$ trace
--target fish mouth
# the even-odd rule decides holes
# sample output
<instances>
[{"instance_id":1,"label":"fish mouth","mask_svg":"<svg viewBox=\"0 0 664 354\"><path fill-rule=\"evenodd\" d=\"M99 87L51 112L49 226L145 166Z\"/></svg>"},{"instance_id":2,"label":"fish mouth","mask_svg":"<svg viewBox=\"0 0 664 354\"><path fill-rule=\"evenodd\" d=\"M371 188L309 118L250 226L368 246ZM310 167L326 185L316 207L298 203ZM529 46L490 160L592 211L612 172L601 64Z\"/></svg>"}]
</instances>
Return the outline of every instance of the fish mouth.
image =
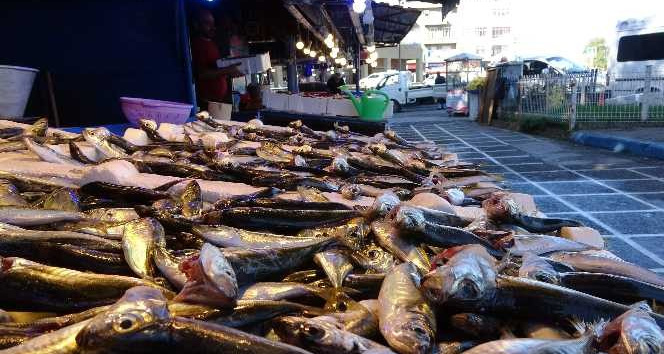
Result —
<instances>
[{"instance_id":1,"label":"fish mouth","mask_svg":"<svg viewBox=\"0 0 664 354\"><path fill-rule=\"evenodd\" d=\"M199 255L195 255L181 263L180 268L183 273L187 276L187 281L181 291L173 300L178 301L200 304L223 308L230 308L235 306L236 300L239 292L236 277L234 272L218 249L212 245L206 244Z\"/></svg>"},{"instance_id":2,"label":"fish mouth","mask_svg":"<svg viewBox=\"0 0 664 354\"><path fill-rule=\"evenodd\" d=\"M466 278L457 283L457 285L454 290L450 292L450 297L455 299L462 300L475 300L481 298L483 294L483 289L477 283L470 279Z\"/></svg>"},{"instance_id":3,"label":"fish mouth","mask_svg":"<svg viewBox=\"0 0 664 354\"><path fill-rule=\"evenodd\" d=\"M5 272L12 268L14 261L15 260L11 258L1 257L0 255L0 270L1 272Z\"/></svg>"}]
</instances>

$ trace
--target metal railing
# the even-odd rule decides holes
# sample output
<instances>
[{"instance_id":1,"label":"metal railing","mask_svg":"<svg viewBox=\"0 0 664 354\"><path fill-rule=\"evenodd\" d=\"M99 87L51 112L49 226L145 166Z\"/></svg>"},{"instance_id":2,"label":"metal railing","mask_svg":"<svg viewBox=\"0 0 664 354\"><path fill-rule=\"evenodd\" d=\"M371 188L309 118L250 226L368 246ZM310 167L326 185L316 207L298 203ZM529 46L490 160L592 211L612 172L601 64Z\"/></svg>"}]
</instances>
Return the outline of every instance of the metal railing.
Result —
<instances>
[{"instance_id":1,"label":"metal railing","mask_svg":"<svg viewBox=\"0 0 664 354\"><path fill-rule=\"evenodd\" d=\"M651 66L641 70L613 77L593 71L579 74L551 75L547 74L508 78L503 78L504 99L501 104L501 115L513 114L520 118L527 117L535 117L569 125L570 130L581 126L604 125L664 125L664 68L654 70Z\"/></svg>"}]
</instances>

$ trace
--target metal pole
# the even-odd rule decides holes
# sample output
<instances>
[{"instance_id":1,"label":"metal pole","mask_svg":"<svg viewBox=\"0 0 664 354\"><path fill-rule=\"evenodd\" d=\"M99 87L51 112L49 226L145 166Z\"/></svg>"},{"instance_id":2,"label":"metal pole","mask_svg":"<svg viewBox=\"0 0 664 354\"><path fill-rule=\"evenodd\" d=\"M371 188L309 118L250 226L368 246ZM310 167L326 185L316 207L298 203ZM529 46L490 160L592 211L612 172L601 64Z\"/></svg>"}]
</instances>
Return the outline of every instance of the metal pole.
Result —
<instances>
[{"instance_id":1,"label":"metal pole","mask_svg":"<svg viewBox=\"0 0 664 354\"><path fill-rule=\"evenodd\" d=\"M401 51L400 44L398 44L398 53L399 67L399 71L402 71L401 55Z\"/></svg>"},{"instance_id":2,"label":"metal pole","mask_svg":"<svg viewBox=\"0 0 664 354\"><path fill-rule=\"evenodd\" d=\"M295 36L291 36L288 41L287 48L289 56L287 68L287 72L288 88L289 92L294 93L294 94L299 93L299 88L297 74L296 49L295 45L296 41Z\"/></svg>"},{"instance_id":3,"label":"metal pole","mask_svg":"<svg viewBox=\"0 0 664 354\"><path fill-rule=\"evenodd\" d=\"M652 87L651 89L652 70L653 66L649 64L646 68L644 84L644 89L642 94L641 107L641 121L644 122L648 120L650 106L652 93L651 94Z\"/></svg>"},{"instance_id":4,"label":"metal pole","mask_svg":"<svg viewBox=\"0 0 664 354\"><path fill-rule=\"evenodd\" d=\"M360 91L360 87L359 80L360 82L361 60L361 54L362 46L358 39L357 42L357 50L355 60L355 72L354 76L355 80L356 90L358 92Z\"/></svg>"}]
</instances>

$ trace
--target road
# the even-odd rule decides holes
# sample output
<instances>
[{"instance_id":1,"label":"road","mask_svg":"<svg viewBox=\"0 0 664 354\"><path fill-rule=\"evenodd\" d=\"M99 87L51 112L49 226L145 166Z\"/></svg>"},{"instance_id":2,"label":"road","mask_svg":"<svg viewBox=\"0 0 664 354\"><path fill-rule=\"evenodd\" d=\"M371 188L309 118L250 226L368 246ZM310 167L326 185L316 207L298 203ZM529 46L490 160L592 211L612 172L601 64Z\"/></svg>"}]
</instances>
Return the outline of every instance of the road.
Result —
<instances>
[{"instance_id":1,"label":"road","mask_svg":"<svg viewBox=\"0 0 664 354\"><path fill-rule=\"evenodd\" d=\"M449 117L442 111L435 110L435 106L421 106L407 109L390 119L390 126L406 139L416 141L431 140L458 154L460 159L483 164L482 169L488 172L503 174L508 189L533 195L540 210L547 215L576 219L600 231L607 241L607 248L625 260L636 263L660 273L664 273L664 161L642 158L630 155L576 145L563 141L528 135L519 132L480 125L463 117Z\"/></svg>"}]
</instances>

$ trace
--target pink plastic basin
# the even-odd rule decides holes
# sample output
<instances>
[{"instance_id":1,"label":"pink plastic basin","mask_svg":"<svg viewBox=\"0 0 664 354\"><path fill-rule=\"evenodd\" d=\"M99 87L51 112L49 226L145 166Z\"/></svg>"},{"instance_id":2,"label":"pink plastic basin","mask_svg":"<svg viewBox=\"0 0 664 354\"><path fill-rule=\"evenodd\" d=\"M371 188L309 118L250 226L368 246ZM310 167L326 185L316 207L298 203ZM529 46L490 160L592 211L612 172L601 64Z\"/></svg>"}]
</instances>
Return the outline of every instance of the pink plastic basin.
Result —
<instances>
[{"instance_id":1,"label":"pink plastic basin","mask_svg":"<svg viewBox=\"0 0 664 354\"><path fill-rule=\"evenodd\" d=\"M184 124L190 116L193 105L184 103L148 99L125 97L121 97L120 100L122 110L128 121L134 126L138 126L140 119L150 119L160 123Z\"/></svg>"}]
</instances>

